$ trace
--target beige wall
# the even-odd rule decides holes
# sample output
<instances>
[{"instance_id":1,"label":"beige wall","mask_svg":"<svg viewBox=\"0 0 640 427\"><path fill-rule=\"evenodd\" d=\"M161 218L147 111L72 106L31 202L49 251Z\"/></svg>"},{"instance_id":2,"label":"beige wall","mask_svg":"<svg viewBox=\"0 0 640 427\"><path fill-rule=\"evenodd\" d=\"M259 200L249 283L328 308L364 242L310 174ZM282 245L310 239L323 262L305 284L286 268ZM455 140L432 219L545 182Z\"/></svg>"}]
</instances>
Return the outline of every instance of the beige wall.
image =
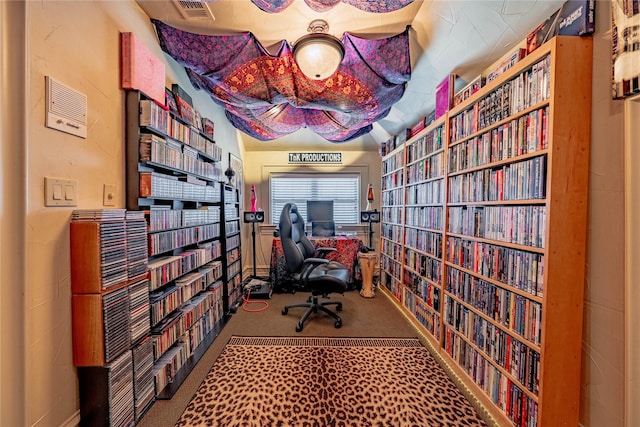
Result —
<instances>
[{"instance_id":1,"label":"beige wall","mask_svg":"<svg viewBox=\"0 0 640 427\"><path fill-rule=\"evenodd\" d=\"M77 422L78 396L76 375L71 354L69 229L68 224L72 208L47 208L43 206L43 178L47 176L78 179L79 208L101 208L103 184L114 184L118 190L116 207L124 207L123 94L118 85L118 32L133 31L159 56L166 59L157 46L149 20L133 1L47 1L0 2L2 57L0 127L2 134L0 203L0 311L0 425L58 426ZM598 27L594 53L594 105L589 218L588 280L586 285L581 422L586 426L623 426L624 268L622 101L610 101L609 2L597 2ZM83 139L44 128L44 79L46 74L88 95L89 111L88 139ZM223 112L202 93L193 94L196 107L216 121L216 139L226 153L231 151L244 157L245 184L258 184L260 206L268 211L265 172L270 166L287 167L285 152L243 152L234 129L224 121ZM370 183L380 183L378 153L345 153L345 165L369 165ZM258 265L268 262L272 229L260 232ZM190 87L182 70L167 58L167 84L177 82ZM245 266L249 265L250 229L245 225Z\"/></svg>"},{"instance_id":2,"label":"beige wall","mask_svg":"<svg viewBox=\"0 0 640 427\"><path fill-rule=\"evenodd\" d=\"M9 169L4 167L11 159L3 157L3 168L18 191L24 184L27 196L24 235L26 271L24 280L15 283L3 280L3 287L14 286L21 293L12 296L17 303L24 298L24 307L15 306L6 311L3 291L3 319L10 314L16 329L12 329L3 321L2 338L17 334L16 349L3 345L2 360L15 361L15 373L3 366L2 425L31 425L54 426L75 423L79 406L76 372L72 362L69 238L69 219L73 208L53 208L43 206L44 176L78 180L78 209L102 208L103 184L116 185L116 207L124 207L124 93L119 87L119 32L132 30L159 57L167 61L167 85L177 82L193 91L183 70L160 51L149 19L133 1L81 2L73 1L9 2L26 6L26 64L23 70L27 78L26 133L24 141L3 139L3 145L13 142L14 149L25 149L26 176L22 178L20 163L13 163ZM84 139L44 127L45 96L44 87L46 74L88 96L88 137ZM226 121L222 110L203 93L193 93L196 108L216 122L216 138L226 157L230 151L241 154L236 131ZM14 261L3 251L1 272L10 271ZM20 205L14 206L11 195L3 194L3 205L20 213ZM20 44L10 46L10 58L19 60ZM3 238L11 232L20 233L20 228L2 233ZM15 389L3 387L8 378ZM20 363L22 359L25 367L22 379ZM3 420L21 420L15 423Z\"/></svg>"},{"instance_id":3,"label":"beige wall","mask_svg":"<svg viewBox=\"0 0 640 427\"><path fill-rule=\"evenodd\" d=\"M592 139L591 150L587 280L585 287L582 374L581 423L586 426L624 426L623 412L624 405L624 247L623 136L623 101L611 101L610 2L596 1L597 32L594 38Z\"/></svg>"}]
</instances>

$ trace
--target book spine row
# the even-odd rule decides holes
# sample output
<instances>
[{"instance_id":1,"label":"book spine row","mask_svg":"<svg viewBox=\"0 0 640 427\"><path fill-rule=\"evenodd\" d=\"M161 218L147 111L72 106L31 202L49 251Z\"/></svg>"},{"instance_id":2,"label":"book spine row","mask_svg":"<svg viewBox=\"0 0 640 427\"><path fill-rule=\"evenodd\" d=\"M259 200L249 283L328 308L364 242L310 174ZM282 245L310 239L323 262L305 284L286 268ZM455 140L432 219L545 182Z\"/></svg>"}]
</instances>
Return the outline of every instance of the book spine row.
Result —
<instances>
[{"instance_id":1,"label":"book spine row","mask_svg":"<svg viewBox=\"0 0 640 427\"><path fill-rule=\"evenodd\" d=\"M163 300L165 305L165 309L167 313L171 313L171 316L162 320L161 324L152 329L152 334L154 357L156 361L168 351L183 335L186 330L184 319L179 311L176 310L183 301L179 301L179 288L173 287L172 292L168 294ZM188 357L190 353L188 347L186 356Z\"/></svg>"},{"instance_id":2,"label":"book spine row","mask_svg":"<svg viewBox=\"0 0 640 427\"><path fill-rule=\"evenodd\" d=\"M402 277L402 268L401 264L397 261L386 256L381 258L380 263L381 263L381 267L389 276L393 278L397 281L400 281Z\"/></svg>"},{"instance_id":3,"label":"book spine row","mask_svg":"<svg viewBox=\"0 0 640 427\"><path fill-rule=\"evenodd\" d=\"M199 132L190 126L186 125L171 117L170 113L151 100L140 100L140 126L150 128L195 149L211 158L215 161L221 161L222 157L222 149Z\"/></svg>"},{"instance_id":4,"label":"book spine row","mask_svg":"<svg viewBox=\"0 0 640 427\"><path fill-rule=\"evenodd\" d=\"M187 182L180 181L177 177L153 172L139 172L139 196L145 198L153 198L175 200L196 200L211 203L216 203L220 202L220 194L215 185L207 185L203 186Z\"/></svg>"},{"instance_id":5,"label":"book spine row","mask_svg":"<svg viewBox=\"0 0 640 427\"><path fill-rule=\"evenodd\" d=\"M124 351L118 358L108 365L108 400L110 404L109 411L109 425L129 425L133 424L135 416L134 404L133 375L133 364L131 351Z\"/></svg>"},{"instance_id":6,"label":"book spine row","mask_svg":"<svg viewBox=\"0 0 640 427\"><path fill-rule=\"evenodd\" d=\"M546 149L548 145L548 106L531 112L480 135L451 146L448 151L448 171L451 173L508 159Z\"/></svg>"},{"instance_id":7,"label":"book spine row","mask_svg":"<svg viewBox=\"0 0 640 427\"><path fill-rule=\"evenodd\" d=\"M384 222L396 224L400 224L402 220L403 211L403 207L387 207L382 209L382 218Z\"/></svg>"},{"instance_id":8,"label":"book spine row","mask_svg":"<svg viewBox=\"0 0 640 427\"><path fill-rule=\"evenodd\" d=\"M451 140L456 141L467 137L481 130L540 103L547 101L550 97L550 57L548 56L532 66L532 68L500 86L483 98L472 107L456 115L450 119L450 126Z\"/></svg>"},{"instance_id":9,"label":"book spine row","mask_svg":"<svg viewBox=\"0 0 640 427\"><path fill-rule=\"evenodd\" d=\"M442 258L442 240L443 236L442 233L435 232L411 228L405 228L405 246L425 253L433 257Z\"/></svg>"},{"instance_id":10,"label":"book spine row","mask_svg":"<svg viewBox=\"0 0 640 427\"><path fill-rule=\"evenodd\" d=\"M158 255L175 249L205 241L214 238L219 237L220 231L220 224L212 224L205 227L192 227L149 234L149 248L150 256Z\"/></svg>"},{"instance_id":11,"label":"book spine row","mask_svg":"<svg viewBox=\"0 0 640 427\"><path fill-rule=\"evenodd\" d=\"M403 170L398 170L386 175L382 178L382 186L383 190L390 190L396 188L402 185L403 181Z\"/></svg>"},{"instance_id":12,"label":"book spine row","mask_svg":"<svg viewBox=\"0 0 640 427\"><path fill-rule=\"evenodd\" d=\"M142 416L155 400L155 391L153 373L153 362L152 343L150 337L148 336L132 349L133 361L133 372L134 406L135 419L140 420Z\"/></svg>"},{"instance_id":13,"label":"book spine row","mask_svg":"<svg viewBox=\"0 0 640 427\"><path fill-rule=\"evenodd\" d=\"M149 263L150 277L150 290L154 290L185 274L204 265L217 271L220 261L213 261L221 256L222 246L218 240L213 242L209 242L196 249L186 251L177 256L163 257L155 260Z\"/></svg>"},{"instance_id":14,"label":"book spine row","mask_svg":"<svg viewBox=\"0 0 640 427\"><path fill-rule=\"evenodd\" d=\"M418 206L410 207L405 208L405 225L434 230L444 230L443 218L444 219L443 213L444 209L442 206Z\"/></svg>"},{"instance_id":15,"label":"book spine row","mask_svg":"<svg viewBox=\"0 0 640 427\"><path fill-rule=\"evenodd\" d=\"M445 331L445 350L470 376L486 393L492 400L517 426L532 427L537 426L538 408L538 403L526 393L513 381L484 357L480 354L478 350L458 336L451 328L447 327Z\"/></svg>"},{"instance_id":16,"label":"book spine row","mask_svg":"<svg viewBox=\"0 0 640 427\"><path fill-rule=\"evenodd\" d=\"M200 176L215 181L220 181L222 178L222 171L219 164L200 160L198 157L198 152L177 142L170 140L165 140L155 135L149 134L141 134L139 151L141 162L151 162L169 167L187 173Z\"/></svg>"},{"instance_id":17,"label":"book spine row","mask_svg":"<svg viewBox=\"0 0 640 427\"><path fill-rule=\"evenodd\" d=\"M175 346L161 356L161 358L155 361L153 371L156 389L158 394L168 386L172 382L180 368L184 365L190 356L190 350L187 342L180 342Z\"/></svg>"},{"instance_id":18,"label":"book spine row","mask_svg":"<svg viewBox=\"0 0 640 427\"><path fill-rule=\"evenodd\" d=\"M447 295L444 316L446 324L471 343L481 352L482 357L487 358L504 371L514 377L523 388L537 395L539 380L539 353L503 330L480 316Z\"/></svg>"},{"instance_id":19,"label":"book spine row","mask_svg":"<svg viewBox=\"0 0 640 427\"><path fill-rule=\"evenodd\" d=\"M397 189L387 191L383 191L382 196L382 202L383 206L391 206L402 205L404 198L403 196L404 192L403 188L395 188Z\"/></svg>"},{"instance_id":20,"label":"book spine row","mask_svg":"<svg viewBox=\"0 0 640 427\"><path fill-rule=\"evenodd\" d=\"M449 207L449 233L460 234L504 242L540 248L544 248L544 235L546 216L546 206L527 205L523 206L477 206Z\"/></svg>"},{"instance_id":21,"label":"book spine row","mask_svg":"<svg viewBox=\"0 0 640 427\"><path fill-rule=\"evenodd\" d=\"M443 126L440 126L407 146L406 150L407 160L407 164L411 163L416 160L427 156L443 148L443 136L444 130Z\"/></svg>"},{"instance_id":22,"label":"book spine row","mask_svg":"<svg viewBox=\"0 0 640 427\"><path fill-rule=\"evenodd\" d=\"M382 242L382 247L386 256L391 259L399 262L403 259L402 246L394 242L385 239Z\"/></svg>"},{"instance_id":23,"label":"book spine row","mask_svg":"<svg viewBox=\"0 0 640 427\"><path fill-rule=\"evenodd\" d=\"M240 262L233 264L232 268L228 269L227 277L233 277L227 282L228 290L228 306L230 307L234 305L238 301L239 301L242 295L242 278L240 272Z\"/></svg>"},{"instance_id":24,"label":"book spine row","mask_svg":"<svg viewBox=\"0 0 640 427\"><path fill-rule=\"evenodd\" d=\"M241 255L240 249L238 248L234 248L226 253L227 261L229 265L240 259Z\"/></svg>"},{"instance_id":25,"label":"book spine row","mask_svg":"<svg viewBox=\"0 0 640 427\"><path fill-rule=\"evenodd\" d=\"M197 318L196 322L192 326L187 332L189 346L192 353L203 342L210 333L218 328L223 314L223 306L222 299L221 299L207 311Z\"/></svg>"},{"instance_id":26,"label":"book spine row","mask_svg":"<svg viewBox=\"0 0 640 427\"><path fill-rule=\"evenodd\" d=\"M449 177L448 194L450 203L495 201L541 199L546 198L546 156L542 156L510 164L494 169L487 169L456 175Z\"/></svg>"},{"instance_id":27,"label":"book spine row","mask_svg":"<svg viewBox=\"0 0 640 427\"><path fill-rule=\"evenodd\" d=\"M219 207L214 207L218 209L194 210L185 210L157 209L152 206L148 214L149 224L149 232L153 232L176 228L189 227L207 224L216 223L220 222L220 214Z\"/></svg>"},{"instance_id":28,"label":"book spine row","mask_svg":"<svg viewBox=\"0 0 640 427\"><path fill-rule=\"evenodd\" d=\"M405 270L404 279L405 288L424 302L426 302L429 307L439 313L441 297L441 288L429 280L425 280L424 276L409 270ZM434 270L436 270L438 266L435 266Z\"/></svg>"},{"instance_id":29,"label":"book spine row","mask_svg":"<svg viewBox=\"0 0 640 427\"><path fill-rule=\"evenodd\" d=\"M166 377L166 373L175 374L204 338L223 318L222 299L222 282L203 283L196 280L192 282L208 290L189 300L184 300L190 302L174 312L180 305L171 310L172 315L168 321L163 321L162 325L153 331L153 351L155 363L154 368L156 372L156 382L160 374L161 387L166 387L165 380L171 381L172 376ZM185 288L191 287L190 283Z\"/></svg>"},{"instance_id":30,"label":"book spine row","mask_svg":"<svg viewBox=\"0 0 640 427\"><path fill-rule=\"evenodd\" d=\"M541 345L541 323L542 307L540 303L532 300L456 269L450 268L447 271L447 291L473 308L511 331L516 333L529 342L537 346Z\"/></svg>"},{"instance_id":31,"label":"book spine row","mask_svg":"<svg viewBox=\"0 0 640 427\"><path fill-rule=\"evenodd\" d=\"M409 248L405 248L404 262L407 267L411 269L422 277L436 283L440 283L442 272L442 262L438 259L432 257ZM414 283L413 279L410 283ZM406 282L405 285L410 286Z\"/></svg>"},{"instance_id":32,"label":"book spine row","mask_svg":"<svg viewBox=\"0 0 640 427\"><path fill-rule=\"evenodd\" d=\"M232 249L239 247L241 242L240 237L240 235L233 235L235 236L227 237L226 240L226 248L228 252Z\"/></svg>"},{"instance_id":33,"label":"book spine row","mask_svg":"<svg viewBox=\"0 0 640 427\"><path fill-rule=\"evenodd\" d=\"M403 231L402 227L397 225L391 224L382 224L381 229L381 236L394 242L401 242Z\"/></svg>"},{"instance_id":34,"label":"book spine row","mask_svg":"<svg viewBox=\"0 0 640 427\"><path fill-rule=\"evenodd\" d=\"M413 298L410 296L405 296L405 307L415 315L417 321L421 324L439 341L441 337L441 319L438 313L428 307L427 303L417 298ZM405 294L410 294L409 290L405 290Z\"/></svg>"},{"instance_id":35,"label":"book spine row","mask_svg":"<svg viewBox=\"0 0 640 427\"><path fill-rule=\"evenodd\" d=\"M447 261L460 267L525 292L533 296L542 297L544 289L543 276L544 254L529 252L517 249L499 246L488 243L473 241L456 237L448 237L446 244ZM449 280L455 280L455 270Z\"/></svg>"},{"instance_id":36,"label":"book spine row","mask_svg":"<svg viewBox=\"0 0 640 427\"><path fill-rule=\"evenodd\" d=\"M386 175L403 167L405 163L405 156L404 151L401 151L385 160L382 165L382 176Z\"/></svg>"},{"instance_id":37,"label":"book spine row","mask_svg":"<svg viewBox=\"0 0 640 427\"><path fill-rule=\"evenodd\" d=\"M443 176L444 168L444 155L442 151L429 157L421 159L409 165L406 169L406 179L408 183L415 183Z\"/></svg>"},{"instance_id":38,"label":"book spine row","mask_svg":"<svg viewBox=\"0 0 640 427\"><path fill-rule=\"evenodd\" d=\"M444 201L444 179L441 179L417 184L407 185L406 190L406 204L409 205L418 204L422 205L435 204L442 204Z\"/></svg>"},{"instance_id":39,"label":"book spine row","mask_svg":"<svg viewBox=\"0 0 640 427\"><path fill-rule=\"evenodd\" d=\"M136 343L142 338L148 335L150 331L150 305L148 289L149 287L149 280L144 279L130 285L128 290L129 294L130 331L131 335L131 342Z\"/></svg>"}]
</instances>

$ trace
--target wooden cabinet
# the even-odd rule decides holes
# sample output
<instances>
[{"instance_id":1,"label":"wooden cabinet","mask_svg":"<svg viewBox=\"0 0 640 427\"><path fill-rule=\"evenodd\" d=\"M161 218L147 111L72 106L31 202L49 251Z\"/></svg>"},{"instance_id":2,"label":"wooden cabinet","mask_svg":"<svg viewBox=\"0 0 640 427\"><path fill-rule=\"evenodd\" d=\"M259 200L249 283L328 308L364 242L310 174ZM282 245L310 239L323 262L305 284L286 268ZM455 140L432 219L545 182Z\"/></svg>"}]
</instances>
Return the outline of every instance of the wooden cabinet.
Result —
<instances>
[{"instance_id":1,"label":"wooden cabinet","mask_svg":"<svg viewBox=\"0 0 640 427\"><path fill-rule=\"evenodd\" d=\"M383 270L381 282L424 327L446 364L457 374L500 423L530 426L541 425L577 425L579 408L583 296L585 268L591 101L592 39L587 37L555 37L445 115L444 122L434 124L383 158ZM418 140L441 131L445 136L444 152L425 156L424 168L414 160ZM431 200L435 189L425 187L417 192L416 171L432 171L434 176L423 176L445 197ZM440 181L440 169L446 181Z\"/></svg>"}]
</instances>

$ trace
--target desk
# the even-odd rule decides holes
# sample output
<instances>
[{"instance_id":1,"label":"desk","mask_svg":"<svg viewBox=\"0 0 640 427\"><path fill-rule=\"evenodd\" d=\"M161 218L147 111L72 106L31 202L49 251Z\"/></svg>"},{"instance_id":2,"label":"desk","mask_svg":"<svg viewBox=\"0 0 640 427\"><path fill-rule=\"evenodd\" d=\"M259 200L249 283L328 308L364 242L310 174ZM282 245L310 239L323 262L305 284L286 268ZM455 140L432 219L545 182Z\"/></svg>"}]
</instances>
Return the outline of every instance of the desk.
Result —
<instances>
[{"instance_id":1,"label":"desk","mask_svg":"<svg viewBox=\"0 0 640 427\"><path fill-rule=\"evenodd\" d=\"M313 243L315 247L325 247L336 248L335 252L329 253L326 259L339 262L345 266L350 272L348 281L350 288L354 288L354 280L360 276L356 271L358 251L363 244L362 240L357 237L334 237L328 238L310 237L309 240ZM271 281L274 285L274 289L278 288L278 280L286 277L287 273L285 261L280 238L274 238L272 244L270 266L270 277Z\"/></svg>"}]
</instances>

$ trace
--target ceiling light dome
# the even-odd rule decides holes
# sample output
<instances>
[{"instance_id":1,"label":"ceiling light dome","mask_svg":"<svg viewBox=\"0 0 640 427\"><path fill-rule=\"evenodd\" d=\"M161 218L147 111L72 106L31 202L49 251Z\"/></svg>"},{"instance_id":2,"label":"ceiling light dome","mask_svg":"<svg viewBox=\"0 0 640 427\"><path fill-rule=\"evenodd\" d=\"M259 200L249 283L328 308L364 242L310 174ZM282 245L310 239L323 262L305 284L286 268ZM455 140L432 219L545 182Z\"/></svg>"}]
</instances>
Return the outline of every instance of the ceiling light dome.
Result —
<instances>
[{"instance_id":1,"label":"ceiling light dome","mask_svg":"<svg viewBox=\"0 0 640 427\"><path fill-rule=\"evenodd\" d=\"M344 53L344 47L339 39L327 33L329 26L327 22L323 20L313 20L308 27L309 34L302 37L295 42L293 50L294 57L297 64L301 71L310 79L319 80L325 79L334 74L343 59Z\"/></svg>"}]
</instances>

